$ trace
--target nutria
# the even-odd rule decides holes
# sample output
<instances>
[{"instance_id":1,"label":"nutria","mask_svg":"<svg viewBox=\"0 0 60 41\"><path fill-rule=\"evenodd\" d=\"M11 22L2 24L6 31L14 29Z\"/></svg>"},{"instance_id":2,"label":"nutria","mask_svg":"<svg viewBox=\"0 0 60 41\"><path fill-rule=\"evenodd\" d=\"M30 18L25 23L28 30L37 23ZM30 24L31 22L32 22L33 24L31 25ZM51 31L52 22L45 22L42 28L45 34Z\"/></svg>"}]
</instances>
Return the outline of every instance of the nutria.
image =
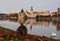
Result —
<instances>
[{"instance_id":1,"label":"nutria","mask_svg":"<svg viewBox=\"0 0 60 41\"><path fill-rule=\"evenodd\" d=\"M27 30L26 26L21 23L21 25L17 28L16 33L17 36L26 36L27 34Z\"/></svg>"}]
</instances>

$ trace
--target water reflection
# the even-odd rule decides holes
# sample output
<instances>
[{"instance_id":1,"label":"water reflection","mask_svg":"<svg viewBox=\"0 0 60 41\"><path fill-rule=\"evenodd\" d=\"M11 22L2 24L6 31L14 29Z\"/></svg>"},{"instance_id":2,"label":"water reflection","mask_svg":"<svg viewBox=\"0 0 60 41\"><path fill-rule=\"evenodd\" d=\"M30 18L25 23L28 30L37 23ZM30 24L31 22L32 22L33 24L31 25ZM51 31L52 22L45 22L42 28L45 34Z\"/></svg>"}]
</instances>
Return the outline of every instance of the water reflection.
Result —
<instances>
[{"instance_id":1,"label":"water reflection","mask_svg":"<svg viewBox=\"0 0 60 41\"><path fill-rule=\"evenodd\" d=\"M16 18L7 18L5 19L1 18L0 20L6 20L16 22L19 20Z\"/></svg>"},{"instance_id":2,"label":"water reflection","mask_svg":"<svg viewBox=\"0 0 60 41\"><path fill-rule=\"evenodd\" d=\"M57 24L57 28L56 28L59 32L60 30L60 21L58 21Z\"/></svg>"},{"instance_id":3,"label":"water reflection","mask_svg":"<svg viewBox=\"0 0 60 41\"><path fill-rule=\"evenodd\" d=\"M53 25L57 26L56 27L56 30L59 31L60 31L60 21L51 21Z\"/></svg>"},{"instance_id":4,"label":"water reflection","mask_svg":"<svg viewBox=\"0 0 60 41\"><path fill-rule=\"evenodd\" d=\"M17 18L13 19L15 18L12 19L12 18L6 20L17 22L19 20Z\"/></svg>"},{"instance_id":5,"label":"water reflection","mask_svg":"<svg viewBox=\"0 0 60 41\"><path fill-rule=\"evenodd\" d=\"M19 19L18 22L19 23L21 24L22 22L24 24L26 21L26 19Z\"/></svg>"},{"instance_id":6,"label":"water reflection","mask_svg":"<svg viewBox=\"0 0 60 41\"><path fill-rule=\"evenodd\" d=\"M30 30L32 30L33 25L38 25L41 26L39 25L43 26L47 26L48 27L50 23L50 21L45 20L41 20L31 19L27 19L25 23L23 23L30 26Z\"/></svg>"},{"instance_id":7,"label":"water reflection","mask_svg":"<svg viewBox=\"0 0 60 41\"><path fill-rule=\"evenodd\" d=\"M57 34L56 37L53 38L59 38L60 40L60 21L53 20L55 21L51 20L40 20L32 19L28 19L23 22L25 25L29 25L27 26L28 32L28 33L32 34L43 35L50 37L51 36L50 33L52 33L52 32ZM21 21L20 20L20 22L21 22ZM40 32L40 33L39 34L39 32Z\"/></svg>"},{"instance_id":8,"label":"water reflection","mask_svg":"<svg viewBox=\"0 0 60 41\"><path fill-rule=\"evenodd\" d=\"M40 19L42 20L30 19L22 19L18 20L17 18L12 18L8 19L0 19L1 20L6 20L15 22L19 21L17 22L21 24L22 23L26 25L29 25L30 26L30 30L32 30L33 25L38 25L42 26L49 27L49 25L51 22L53 26L54 24L56 26L56 30L59 31L60 31L60 21L58 21L46 20Z\"/></svg>"},{"instance_id":9,"label":"water reflection","mask_svg":"<svg viewBox=\"0 0 60 41\"><path fill-rule=\"evenodd\" d=\"M43 35L49 37L50 37L50 33L53 32L57 34L58 35L54 38L59 39L60 39L60 21L52 20L47 20L49 19L45 20L47 19L43 20L45 19L38 20L34 19L19 19L21 20L13 19L6 19L11 22L12 21L20 23L18 24L20 25L22 23L26 26L28 31L26 32L30 34ZM17 28L18 30L18 27L20 26L16 25L16 28L15 27L15 26L14 26L10 28L14 28L15 30ZM9 22L8 21L8 23L9 23ZM11 24L12 24L13 23L11 23ZM1 25L1 24L0 23L0 25ZM8 25L8 24L7 23L7 25Z\"/></svg>"}]
</instances>

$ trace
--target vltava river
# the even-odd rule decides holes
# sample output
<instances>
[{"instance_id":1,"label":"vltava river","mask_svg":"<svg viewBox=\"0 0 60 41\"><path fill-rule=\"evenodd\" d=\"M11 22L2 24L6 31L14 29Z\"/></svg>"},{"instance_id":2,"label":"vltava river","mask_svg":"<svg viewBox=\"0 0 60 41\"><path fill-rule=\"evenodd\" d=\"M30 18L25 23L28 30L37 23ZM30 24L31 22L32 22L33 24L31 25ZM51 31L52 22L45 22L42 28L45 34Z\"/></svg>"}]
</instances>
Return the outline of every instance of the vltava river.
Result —
<instances>
[{"instance_id":1,"label":"vltava river","mask_svg":"<svg viewBox=\"0 0 60 41\"><path fill-rule=\"evenodd\" d=\"M14 30L16 31L18 27L19 27L21 22L26 26L28 34L31 34L43 36L51 37L51 33L56 33L56 37L54 37L52 38L59 39L60 39L60 21L56 21L48 20L40 20L32 19L28 19L26 20L22 19L18 21L13 19L9 20L0 20L0 26L3 27Z\"/></svg>"}]
</instances>

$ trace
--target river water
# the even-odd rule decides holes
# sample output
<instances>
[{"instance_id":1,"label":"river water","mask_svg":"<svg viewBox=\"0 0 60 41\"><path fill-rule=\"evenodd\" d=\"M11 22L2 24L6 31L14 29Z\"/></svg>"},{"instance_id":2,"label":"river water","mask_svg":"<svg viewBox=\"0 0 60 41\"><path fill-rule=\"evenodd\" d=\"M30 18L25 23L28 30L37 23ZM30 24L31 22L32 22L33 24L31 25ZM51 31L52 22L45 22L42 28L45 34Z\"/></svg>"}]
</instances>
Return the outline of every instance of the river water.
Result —
<instances>
[{"instance_id":1,"label":"river water","mask_svg":"<svg viewBox=\"0 0 60 41\"><path fill-rule=\"evenodd\" d=\"M28 34L38 35L42 36L51 37L51 33L55 33L56 35L57 36L51 38L60 39L60 21L56 21L46 20L40 20L32 19L28 19L26 20L22 19L18 21L13 19L9 20L10 19L6 20L0 20L0 26L3 27L14 30L16 31L18 27L19 27L21 22L26 26Z\"/></svg>"}]
</instances>

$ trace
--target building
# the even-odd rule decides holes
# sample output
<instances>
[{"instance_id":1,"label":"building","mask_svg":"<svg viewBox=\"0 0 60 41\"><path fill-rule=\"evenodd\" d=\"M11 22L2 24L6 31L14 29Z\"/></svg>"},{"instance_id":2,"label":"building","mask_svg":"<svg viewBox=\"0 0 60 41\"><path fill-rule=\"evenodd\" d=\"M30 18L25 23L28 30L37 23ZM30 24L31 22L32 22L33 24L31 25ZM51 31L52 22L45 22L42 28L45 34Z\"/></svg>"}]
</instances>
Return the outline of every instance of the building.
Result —
<instances>
[{"instance_id":1,"label":"building","mask_svg":"<svg viewBox=\"0 0 60 41\"><path fill-rule=\"evenodd\" d=\"M22 8L21 12L18 13L18 22L20 22L20 21L23 22L25 17L25 13L23 9ZM21 20L22 20L23 21L21 21Z\"/></svg>"},{"instance_id":2,"label":"building","mask_svg":"<svg viewBox=\"0 0 60 41\"><path fill-rule=\"evenodd\" d=\"M50 16L50 11L46 11L44 12L40 12L40 16Z\"/></svg>"},{"instance_id":3,"label":"building","mask_svg":"<svg viewBox=\"0 0 60 41\"><path fill-rule=\"evenodd\" d=\"M57 9L57 14L59 14L60 16L60 7L58 8Z\"/></svg>"},{"instance_id":4,"label":"building","mask_svg":"<svg viewBox=\"0 0 60 41\"><path fill-rule=\"evenodd\" d=\"M53 16L57 17L57 12L51 12L51 16Z\"/></svg>"},{"instance_id":5,"label":"building","mask_svg":"<svg viewBox=\"0 0 60 41\"><path fill-rule=\"evenodd\" d=\"M31 7L30 11L26 11L26 13L25 13L28 17L35 18L37 17L35 16L51 16L50 11L41 12L33 11L33 7Z\"/></svg>"},{"instance_id":6,"label":"building","mask_svg":"<svg viewBox=\"0 0 60 41\"><path fill-rule=\"evenodd\" d=\"M30 11L26 11L25 13L27 17L33 18L37 15L32 13L35 13L33 12L33 8L32 5Z\"/></svg>"},{"instance_id":7,"label":"building","mask_svg":"<svg viewBox=\"0 0 60 41\"><path fill-rule=\"evenodd\" d=\"M7 14L5 13L0 13L0 19L5 19Z\"/></svg>"}]
</instances>

